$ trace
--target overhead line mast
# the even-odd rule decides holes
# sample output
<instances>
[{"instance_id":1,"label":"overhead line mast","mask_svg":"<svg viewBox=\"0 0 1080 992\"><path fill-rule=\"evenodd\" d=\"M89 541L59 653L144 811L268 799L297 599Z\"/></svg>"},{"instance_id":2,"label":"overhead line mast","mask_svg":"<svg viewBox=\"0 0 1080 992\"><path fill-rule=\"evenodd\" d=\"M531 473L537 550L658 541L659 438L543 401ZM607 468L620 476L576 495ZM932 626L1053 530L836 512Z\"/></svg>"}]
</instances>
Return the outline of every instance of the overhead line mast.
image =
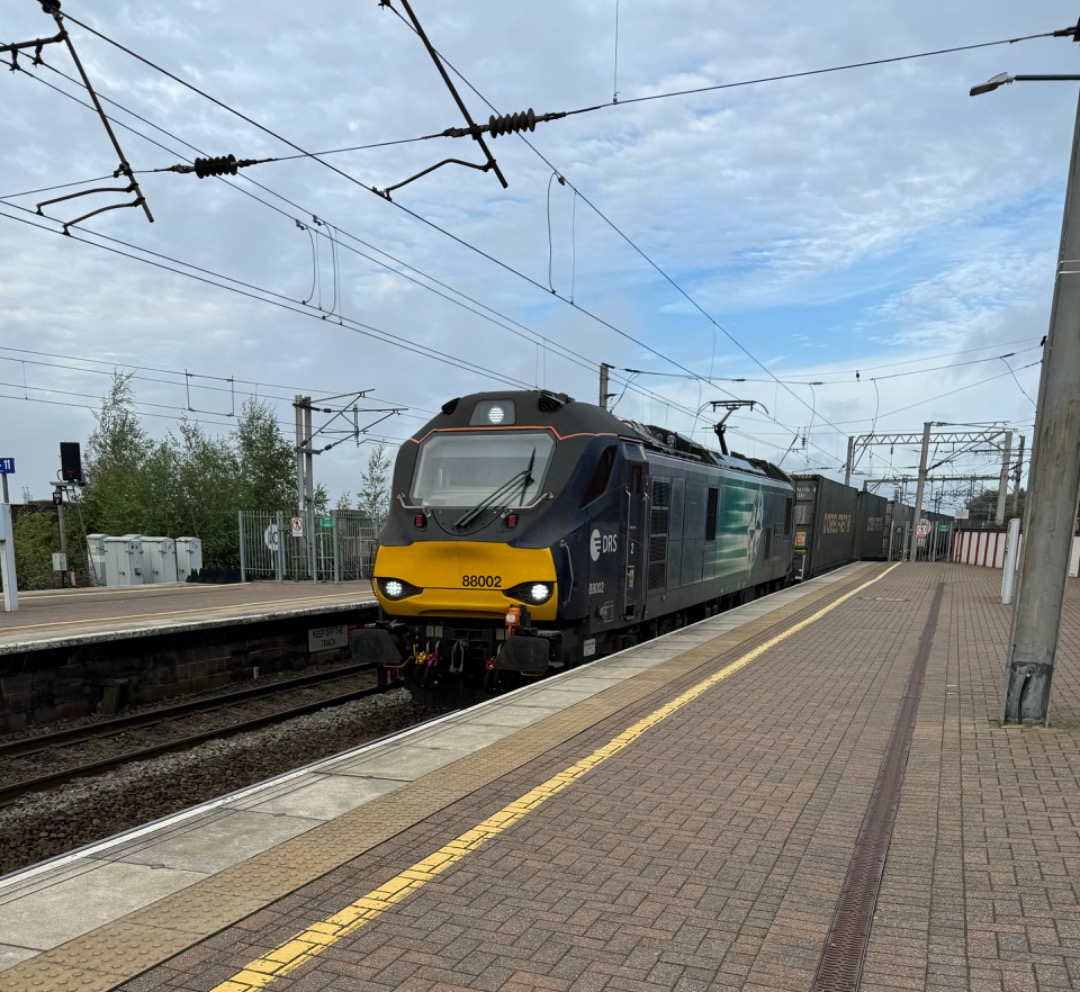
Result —
<instances>
[{"instance_id":1,"label":"overhead line mast","mask_svg":"<svg viewBox=\"0 0 1080 992\"><path fill-rule=\"evenodd\" d=\"M154 218L151 213L131 167L127 160L98 97L80 60L63 22L60 0L39 0L44 13L53 17L59 29L58 37L49 41L62 40L66 45L108 136L119 159L119 165L113 174L115 178L124 175L129 181L128 187L102 187L86 190L37 203L37 213L42 215L42 207L77 197L102 192L135 193L136 197L132 202L114 204L99 208L63 224L63 232L67 235L69 227L105 211L127 207L141 206L149 222L153 224ZM40 47L37 47L35 65L40 63Z\"/></svg>"}]
</instances>

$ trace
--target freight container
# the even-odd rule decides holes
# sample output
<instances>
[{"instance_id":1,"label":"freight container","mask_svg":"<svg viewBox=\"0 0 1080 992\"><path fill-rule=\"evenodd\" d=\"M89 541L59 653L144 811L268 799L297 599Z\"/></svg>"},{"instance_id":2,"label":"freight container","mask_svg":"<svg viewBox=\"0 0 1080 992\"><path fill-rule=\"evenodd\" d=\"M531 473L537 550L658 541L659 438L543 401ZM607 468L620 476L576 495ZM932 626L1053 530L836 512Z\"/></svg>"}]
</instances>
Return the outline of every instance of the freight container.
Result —
<instances>
[{"instance_id":1,"label":"freight container","mask_svg":"<svg viewBox=\"0 0 1080 992\"><path fill-rule=\"evenodd\" d=\"M794 479L796 486L794 513L793 571L796 579L811 578L850 562L854 559L855 533L856 490L819 475L795 475Z\"/></svg>"},{"instance_id":2,"label":"freight container","mask_svg":"<svg viewBox=\"0 0 1080 992\"><path fill-rule=\"evenodd\" d=\"M887 552L886 539L886 517L888 501L885 497L864 491L859 491L856 498L855 543L854 559L859 560L878 559L886 557Z\"/></svg>"}]
</instances>

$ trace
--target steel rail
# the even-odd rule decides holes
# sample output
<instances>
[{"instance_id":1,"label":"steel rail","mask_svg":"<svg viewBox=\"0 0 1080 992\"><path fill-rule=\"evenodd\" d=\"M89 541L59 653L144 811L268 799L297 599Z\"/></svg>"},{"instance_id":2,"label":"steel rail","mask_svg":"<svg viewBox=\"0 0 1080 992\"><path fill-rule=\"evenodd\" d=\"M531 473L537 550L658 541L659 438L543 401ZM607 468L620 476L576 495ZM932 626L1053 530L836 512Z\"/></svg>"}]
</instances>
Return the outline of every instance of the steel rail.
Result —
<instances>
[{"instance_id":1,"label":"steel rail","mask_svg":"<svg viewBox=\"0 0 1080 992\"><path fill-rule=\"evenodd\" d=\"M391 685L369 687L251 719L226 727L203 732L64 770L20 781L0 787L0 808L9 805L21 796L33 792L40 792L79 778L114 769L132 762L190 748L201 743L257 729L344 703L384 693L399 686Z\"/></svg>"},{"instance_id":2,"label":"steel rail","mask_svg":"<svg viewBox=\"0 0 1080 992\"><path fill-rule=\"evenodd\" d=\"M375 671L370 664L352 664L275 682L270 682L205 698L178 703L73 728L46 733L17 740L0 743L0 759L31 755L59 747L106 737L118 732L167 722L170 719L194 713L208 713L240 702L278 694L289 689L319 684L365 671Z\"/></svg>"}]
</instances>

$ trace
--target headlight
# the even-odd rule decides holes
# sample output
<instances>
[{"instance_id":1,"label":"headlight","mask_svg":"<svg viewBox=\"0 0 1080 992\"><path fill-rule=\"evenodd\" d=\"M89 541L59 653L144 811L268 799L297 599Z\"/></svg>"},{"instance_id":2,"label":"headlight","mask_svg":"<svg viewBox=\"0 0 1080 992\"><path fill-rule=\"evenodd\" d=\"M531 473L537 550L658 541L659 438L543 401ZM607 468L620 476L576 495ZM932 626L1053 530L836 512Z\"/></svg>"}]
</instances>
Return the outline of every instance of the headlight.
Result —
<instances>
[{"instance_id":1,"label":"headlight","mask_svg":"<svg viewBox=\"0 0 1080 992\"><path fill-rule=\"evenodd\" d=\"M524 582L504 591L504 595L523 604L539 605L549 601L555 588L551 582Z\"/></svg>"},{"instance_id":2,"label":"headlight","mask_svg":"<svg viewBox=\"0 0 1080 992\"><path fill-rule=\"evenodd\" d=\"M392 600L398 600L419 594L423 590L403 580L392 578L378 578L377 582L379 590L385 598Z\"/></svg>"}]
</instances>

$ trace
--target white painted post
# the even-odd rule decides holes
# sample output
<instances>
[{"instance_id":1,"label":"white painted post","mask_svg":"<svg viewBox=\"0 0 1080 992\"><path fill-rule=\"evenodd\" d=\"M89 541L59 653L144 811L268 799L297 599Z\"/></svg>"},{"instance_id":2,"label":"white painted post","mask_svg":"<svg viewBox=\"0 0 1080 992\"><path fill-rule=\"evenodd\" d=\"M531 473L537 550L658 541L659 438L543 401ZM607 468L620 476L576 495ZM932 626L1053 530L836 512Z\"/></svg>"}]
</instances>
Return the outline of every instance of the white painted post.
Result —
<instances>
[{"instance_id":1,"label":"white painted post","mask_svg":"<svg viewBox=\"0 0 1080 992\"><path fill-rule=\"evenodd\" d=\"M10 504L5 503L0 504L0 578L3 582L5 612L15 612L18 608L18 598L16 566L14 552L14 539Z\"/></svg>"},{"instance_id":2,"label":"white painted post","mask_svg":"<svg viewBox=\"0 0 1080 992\"><path fill-rule=\"evenodd\" d=\"M1018 557L1020 527L1021 523L1020 518L1014 517L1009 520L1008 526L1005 557L1004 561L1001 594L1003 604L1010 604L1012 601Z\"/></svg>"}]
</instances>

